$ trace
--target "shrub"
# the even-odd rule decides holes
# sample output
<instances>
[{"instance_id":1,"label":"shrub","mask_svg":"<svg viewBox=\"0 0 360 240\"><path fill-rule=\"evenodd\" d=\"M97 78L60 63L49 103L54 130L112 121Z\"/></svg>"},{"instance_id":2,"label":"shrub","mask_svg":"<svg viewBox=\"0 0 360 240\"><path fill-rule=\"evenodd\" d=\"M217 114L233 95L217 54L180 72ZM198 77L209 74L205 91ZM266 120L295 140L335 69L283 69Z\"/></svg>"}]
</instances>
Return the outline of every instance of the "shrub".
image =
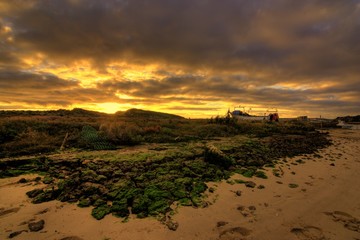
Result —
<instances>
[{"instance_id":1,"label":"shrub","mask_svg":"<svg viewBox=\"0 0 360 240\"><path fill-rule=\"evenodd\" d=\"M25 131L17 135L13 141L6 143L2 146L3 150L8 156L25 155L37 153L44 153L53 151L59 147L61 143L55 138L51 136L44 132L39 132L28 127Z\"/></svg>"},{"instance_id":2,"label":"shrub","mask_svg":"<svg viewBox=\"0 0 360 240\"><path fill-rule=\"evenodd\" d=\"M105 123L100 126L100 132L104 133L104 134L111 142L115 144L126 145L134 145L139 144L142 140L143 139L141 135L143 132L143 130L135 124L123 122L107 122L109 123Z\"/></svg>"},{"instance_id":3,"label":"shrub","mask_svg":"<svg viewBox=\"0 0 360 240\"><path fill-rule=\"evenodd\" d=\"M106 137L101 133L100 133L94 128L90 126L84 126L80 134L80 138L79 143L80 141L80 146L87 148L98 150L113 149L114 147L113 145L109 143Z\"/></svg>"}]
</instances>

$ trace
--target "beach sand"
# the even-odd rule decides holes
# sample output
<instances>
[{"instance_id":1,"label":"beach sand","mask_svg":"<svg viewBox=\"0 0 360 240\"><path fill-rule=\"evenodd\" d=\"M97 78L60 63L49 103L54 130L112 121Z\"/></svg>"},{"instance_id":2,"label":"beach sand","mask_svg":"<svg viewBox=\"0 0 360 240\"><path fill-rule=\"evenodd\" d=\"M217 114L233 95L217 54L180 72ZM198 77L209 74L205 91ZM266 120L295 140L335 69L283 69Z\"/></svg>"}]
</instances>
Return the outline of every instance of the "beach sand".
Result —
<instances>
[{"instance_id":1,"label":"beach sand","mask_svg":"<svg viewBox=\"0 0 360 240\"><path fill-rule=\"evenodd\" d=\"M330 131L330 137L333 141L333 145L314 154L285 159L276 166L279 177L274 175L272 167L264 169L269 179L262 179L254 177L250 179L239 175L234 175L232 179L239 179L256 182L257 186L253 188L247 187L243 184L230 184L225 181L218 183L208 183L216 190L212 193L208 193L209 206L204 208L180 207L175 215L171 216L171 221L179 224L176 231L169 230L167 226L152 218L140 219L132 217L126 222L110 215L99 221L91 217L91 208L80 208L73 204L55 201L38 204L32 204L25 193L37 187L34 182L20 184L16 182L24 176L4 179L0 179L0 239L7 239L11 233L24 230L12 239L26 240L32 239L101 240L131 240L144 239L155 240L180 239L233 240L238 239L255 240L304 239L317 240L360 240L360 131L355 131L338 129ZM35 222L40 220L45 220L44 228L37 232L29 232L28 222ZM37 177L27 175L26 178L33 178ZM258 185L266 187L259 190Z\"/></svg>"}]
</instances>

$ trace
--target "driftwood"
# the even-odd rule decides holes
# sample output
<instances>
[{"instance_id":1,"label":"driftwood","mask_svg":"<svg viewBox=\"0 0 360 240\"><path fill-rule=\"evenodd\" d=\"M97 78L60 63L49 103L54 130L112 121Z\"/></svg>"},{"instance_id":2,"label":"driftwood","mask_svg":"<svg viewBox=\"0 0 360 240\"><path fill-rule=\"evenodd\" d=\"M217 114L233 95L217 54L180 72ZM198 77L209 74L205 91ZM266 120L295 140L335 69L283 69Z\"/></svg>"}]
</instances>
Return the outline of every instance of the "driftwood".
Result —
<instances>
[{"instance_id":1,"label":"driftwood","mask_svg":"<svg viewBox=\"0 0 360 240\"><path fill-rule=\"evenodd\" d=\"M69 135L69 133L67 132L64 139L60 148L60 151L63 151L65 147L65 145Z\"/></svg>"}]
</instances>

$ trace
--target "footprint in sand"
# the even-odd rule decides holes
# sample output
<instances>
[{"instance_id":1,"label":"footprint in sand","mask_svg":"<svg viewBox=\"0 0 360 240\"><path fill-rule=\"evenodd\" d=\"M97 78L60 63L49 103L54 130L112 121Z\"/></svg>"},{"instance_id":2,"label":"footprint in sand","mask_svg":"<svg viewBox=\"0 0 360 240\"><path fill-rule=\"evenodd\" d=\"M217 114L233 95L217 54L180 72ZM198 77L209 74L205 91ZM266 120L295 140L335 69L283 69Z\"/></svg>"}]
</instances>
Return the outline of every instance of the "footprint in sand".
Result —
<instances>
[{"instance_id":1,"label":"footprint in sand","mask_svg":"<svg viewBox=\"0 0 360 240\"><path fill-rule=\"evenodd\" d=\"M0 216L4 216L7 215L11 213L15 213L19 211L20 209L18 206L17 208L13 208L7 209L1 208L0 211Z\"/></svg>"},{"instance_id":2,"label":"footprint in sand","mask_svg":"<svg viewBox=\"0 0 360 240\"><path fill-rule=\"evenodd\" d=\"M221 221L217 222L217 228L219 228L224 226L228 224L229 222L224 221Z\"/></svg>"},{"instance_id":3,"label":"footprint in sand","mask_svg":"<svg viewBox=\"0 0 360 240\"><path fill-rule=\"evenodd\" d=\"M344 227L348 229L348 230L355 231L360 233L360 220L345 212L339 211L336 211L332 212L325 212L325 214L332 217L333 221L342 223Z\"/></svg>"},{"instance_id":4,"label":"footprint in sand","mask_svg":"<svg viewBox=\"0 0 360 240\"><path fill-rule=\"evenodd\" d=\"M251 230L248 229L243 227L234 227L222 231L219 235L218 240L243 240L247 239L245 237L251 234Z\"/></svg>"},{"instance_id":5,"label":"footprint in sand","mask_svg":"<svg viewBox=\"0 0 360 240\"><path fill-rule=\"evenodd\" d=\"M68 236L70 237L65 237L59 240L83 240L83 239L76 236Z\"/></svg>"},{"instance_id":6,"label":"footprint in sand","mask_svg":"<svg viewBox=\"0 0 360 240\"><path fill-rule=\"evenodd\" d=\"M256 207L254 206L244 207L246 206L238 206L237 209L244 217L254 217L256 209Z\"/></svg>"},{"instance_id":7,"label":"footprint in sand","mask_svg":"<svg viewBox=\"0 0 360 240\"><path fill-rule=\"evenodd\" d=\"M290 232L296 235L298 239L303 240L327 240L323 234L322 230L320 228L312 226L304 226L306 227L296 228L292 228Z\"/></svg>"}]
</instances>

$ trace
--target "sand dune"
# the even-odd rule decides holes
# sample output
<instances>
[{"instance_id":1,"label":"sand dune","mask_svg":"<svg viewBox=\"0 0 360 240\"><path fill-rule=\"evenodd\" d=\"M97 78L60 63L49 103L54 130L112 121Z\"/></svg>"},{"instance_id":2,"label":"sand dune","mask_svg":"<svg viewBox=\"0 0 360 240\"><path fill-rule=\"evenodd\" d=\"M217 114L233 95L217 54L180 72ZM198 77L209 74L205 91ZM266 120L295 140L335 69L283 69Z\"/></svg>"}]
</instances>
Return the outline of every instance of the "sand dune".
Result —
<instances>
[{"instance_id":1,"label":"sand dune","mask_svg":"<svg viewBox=\"0 0 360 240\"><path fill-rule=\"evenodd\" d=\"M238 179L249 180L256 183L256 188L249 188L242 184L230 184L226 182L207 184L216 189L213 193L208 192L208 198L209 206L199 209L188 207L180 207L174 216L169 216L172 222L180 224L176 231L172 231L155 219L138 219L131 217L129 221L124 223L121 218L117 218L109 215L102 220L98 221L91 217L91 208L79 208L74 204L65 203L54 201L33 205L24 193L34 188L34 182L23 184L16 183L21 177L0 179L0 239L7 239L10 234L15 235L14 239L24 240L32 239L103 240L107 239L116 240L128 240L147 239L151 240L180 239L188 240L192 239L221 240L243 239L250 240L308 239L315 240L360 240L360 182L359 178L360 166L360 131L340 130L330 130L330 136L334 144L326 149L320 150L319 155L306 155L282 161L276 166L278 177L273 174L271 168L266 169L268 179L253 178L249 179L239 175L233 175L232 180ZM29 232L28 223L45 220L44 228L37 232ZM35 176L27 176L27 178L35 178ZM260 189L260 184L266 188Z\"/></svg>"}]
</instances>

